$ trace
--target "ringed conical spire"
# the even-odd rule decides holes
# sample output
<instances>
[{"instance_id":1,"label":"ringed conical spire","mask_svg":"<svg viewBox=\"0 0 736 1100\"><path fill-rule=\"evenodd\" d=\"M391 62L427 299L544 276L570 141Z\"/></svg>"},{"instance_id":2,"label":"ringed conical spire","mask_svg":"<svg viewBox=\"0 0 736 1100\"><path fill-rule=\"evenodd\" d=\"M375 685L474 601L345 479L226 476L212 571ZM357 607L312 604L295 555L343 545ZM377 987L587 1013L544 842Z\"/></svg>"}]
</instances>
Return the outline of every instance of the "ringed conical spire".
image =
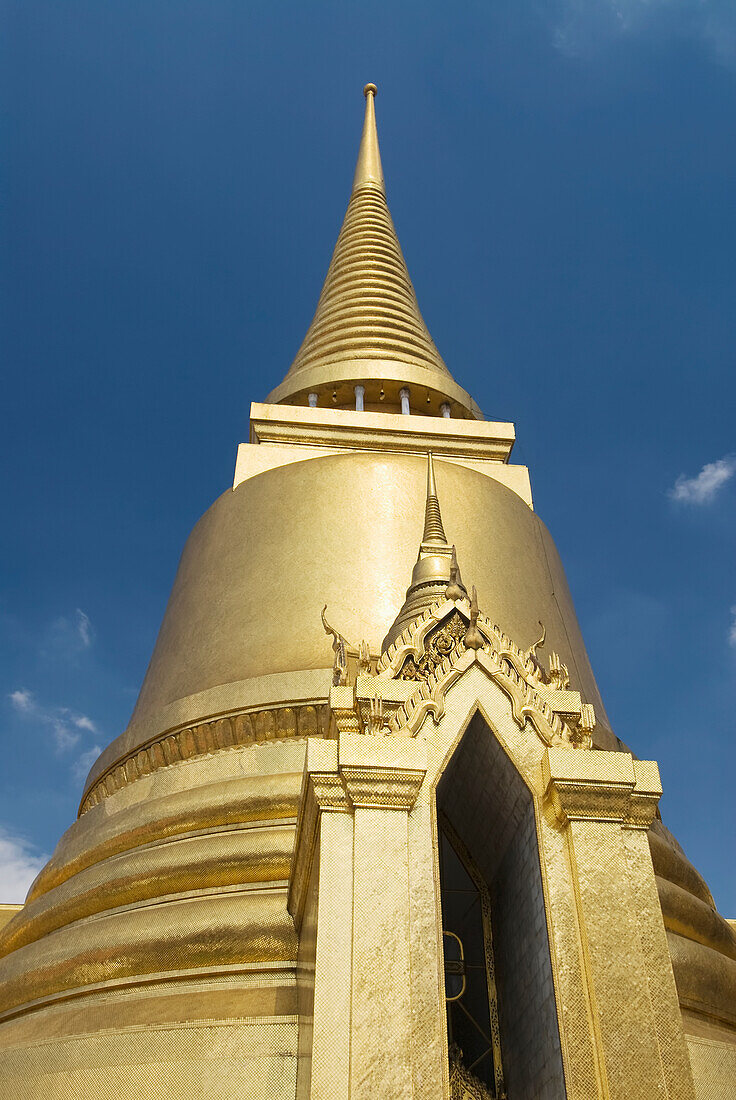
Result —
<instances>
[{"instance_id":1,"label":"ringed conical spire","mask_svg":"<svg viewBox=\"0 0 736 1100\"><path fill-rule=\"evenodd\" d=\"M451 403L454 415L483 418L469 396L454 382L424 323L387 204L375 116L376 85L365 85L365 119L350 200L313 320L284 382L268 397L269 401L306 405L308 393L316 393L320 404L350 405L355 384L366 386L366 407L386 399L389 405L398 405L400 389L409 389L417 411L439 415L442 402Z\"/></svg>"},{"instance_id":2,"label":"ringed conical spire","mask_svg":"<svg viewBox=\"0 0 736 1100\"><path fill-rule=\"evenodd\" d=\"M432 453L427 455L427 485L424 529L418 556L404 603L382 644L382 651L386 651L407 625L415 619L428 607L447 596L448 587L462 595L465 591L457 564L455 547L448 542L445 534L435 482Z\"/></svg>"},{"instance_id":3,"label":"ringed conical spire","mask_svg":"<svg viewBox=\"0 0 736 1100\"><path fill-rule=\"evenodd\" d=\"M425 523L422 543L437 542L447 546L447 541L442 522L440 508L435 483L432 454L430 453L428 457L427 484L427 494L425 508Z\"/></svg>"}]
</instances>

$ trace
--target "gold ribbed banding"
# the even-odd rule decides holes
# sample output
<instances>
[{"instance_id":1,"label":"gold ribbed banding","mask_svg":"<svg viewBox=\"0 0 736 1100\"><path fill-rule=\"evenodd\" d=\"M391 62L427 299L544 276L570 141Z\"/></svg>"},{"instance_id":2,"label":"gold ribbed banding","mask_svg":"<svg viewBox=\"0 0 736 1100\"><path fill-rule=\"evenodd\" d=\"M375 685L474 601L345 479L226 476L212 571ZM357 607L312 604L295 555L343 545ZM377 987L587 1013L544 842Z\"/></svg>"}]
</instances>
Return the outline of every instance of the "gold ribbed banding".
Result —
<instances>
[{"instance_id":1,"label":"gold ribbed banding","mask_svg":"<svg viewBox=\"0 0 736 1100\"><path fill-rule=\"evenodd\" d=\"M4 982L0 998L0 1016L24 1004L58 996L75 996L103 982L107 991L119 981L136 984L148 975L166 976L169 971L201 972L204 981L211 968L289 961L294 957L293 928L286 914L284 889L288 877L302 773L247 775L221 767L207 774L232 777L202 783L203 769L194 782L182 779L179 790L164 778L148 784L146 793L136 803L98 806L71 827L32 889L24 907L0 934ZM208 769L202 760L193 767Z\"/></svg>"},{"instance_id":2,"label":"gold ribbed banding","mask_svg":"<svg viewBox=\"0 0 736 1100\"><path fill-rule=\"evenodd\" d=\"M301 773L283 773L274 775L254 775L197 785L195 800L189 786L158 796L148 791L144 799L111 813L108 805L99 806L77 821L65 835L51 858L32 885L22 920L30 903L93 866L153 842L170 841L189 833L293 820L298 810ZM7 929L0 932L0 956L4 955Z\"/></svg>"},{"instance_id":3,"label":"gold ribbed banding","mask_svg":"<svg viewBox=\"0 0 736 1100\"><path fill-rule=\"evenodd\" d=\"M124 906L130 907L169 895L188 893L195 882L197 891L227 889L251 883L268 883L288 879L294 832L294 825L250 827L246 824L231 829L131 850L87 868L24 906L23 918L7 930L2 942L2 955L8 954L76 921Z\"/></svg>"},{"instance_id":4,"label":"gold ribbed banding","mask_svg":"<svg viewBox=\"0 0 736 1100\"><path fill-rule=\"evenodd\" d=\"M715 910L688 891L664 878L657 877L657 886L666 929L700 943L736 961L736 930Z\"/></svg>"},{"instance_id":5,"label":"gold ribbed banding","mask_svg":"<svg viewBox=\"0 0 736 1100\"><path fill-rule=\"evenodd\" d=\"M436 496L428 498L426 502L425 515L425 541L427 541L435 539L444 543L446 539L442 522L438 500Z\"/></svg>"},{"instance_id":6,"label":"gold ribbed banding","mask_svg":"<svg viewBox=\"0 0 736 1100\"><path fill-rule=\"evenodd\" d=\"M709 946L668 929L666 934L681 1008L736 1028L736 961Z\"/></svg>"},{"instance_id":7,"label":"gold ribbed banding","mask_svg":"<svg viewBox=\"0 0 736 1100\"><path fill-rule=\"evenodd\" d=\"M3 985L0 994L0 1015L30 1002L37 1002L63 992L66 998L98 984L184 970L195 973L205 967L223 967L263 962L291 962L297 953L293 924L286 911L284 890L213 892L203 895L161 900L155 905L119 910L99 915L60 929L43 938L43 949L33 943L12 952L3 962Z\"/></svg>"},{"instance_id":8,"label":"gold ribbed banding","mask_svg":"<svg viewBox=\"0 0 736 1100\"><path fill-rule=\"evenodd\" d=\"M445 376L449 373L433 342L422 317L383 191L376 182L364 182L352 194L314 317L288 375L293 380L295 390L299 388L299 374L313 366L360 359L397 361L422 367Z\"/></svg>"},{"instance_id":9,"label":"gold ribbed banding","mask_svg":"<svg viewBox=\"0 0 736 1100\"><path fill-rule=\"evenodd\" d=\"M676 845L674 841L659 835L656 828L664 828L655 821L654 827L649 830L648 838L655 874L675 884L702 901L710 908L715 910L715 903L704 879Z\"/></svg>"}]
</instances>

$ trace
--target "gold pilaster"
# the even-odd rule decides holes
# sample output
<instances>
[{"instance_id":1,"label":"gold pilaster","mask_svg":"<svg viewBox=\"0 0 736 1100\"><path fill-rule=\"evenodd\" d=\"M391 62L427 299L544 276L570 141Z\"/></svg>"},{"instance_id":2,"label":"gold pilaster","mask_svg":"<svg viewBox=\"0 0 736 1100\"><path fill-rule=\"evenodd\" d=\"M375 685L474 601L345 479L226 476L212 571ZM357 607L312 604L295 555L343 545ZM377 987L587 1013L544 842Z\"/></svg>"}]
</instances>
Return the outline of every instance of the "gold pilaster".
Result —
<instances>
[{"instance_id":1,"label":"gold pilaster","mask_svg":"<svg viewBox=\"0 0 736 1100\"><path fill-rule=\"evenodd\" d=\"M302 1041L298 1074L297 1100L367 1100L378 1095L409 1099L413 1096L411 974L408 819L426 772L426 751L423 742L389 737L378 738L345 733L335 741L310 741L308 745L303 784L303 798L293 855L289 906L300 936L298 979ZM386 1057L386 1034L391 1036L392 1057Z\"/></svg>"},{"instance_id":2,"label":"gold pilaster","mask_svg":"<svg viewBox=\"0 0 736 1100\"><path fill-rule=\"evenodd\" d=\"M593 751L582 753L548 747L542 760L547 802L564 831L576 906L582 957L595 1041L599 1097L635 1096L645 1081L648 1096L693 1100L694 1091L673 975L667 952L667 942L645 830L652 824L661 790L656 763L633 760L628 754Z\"/></svg>"}]
</instances>

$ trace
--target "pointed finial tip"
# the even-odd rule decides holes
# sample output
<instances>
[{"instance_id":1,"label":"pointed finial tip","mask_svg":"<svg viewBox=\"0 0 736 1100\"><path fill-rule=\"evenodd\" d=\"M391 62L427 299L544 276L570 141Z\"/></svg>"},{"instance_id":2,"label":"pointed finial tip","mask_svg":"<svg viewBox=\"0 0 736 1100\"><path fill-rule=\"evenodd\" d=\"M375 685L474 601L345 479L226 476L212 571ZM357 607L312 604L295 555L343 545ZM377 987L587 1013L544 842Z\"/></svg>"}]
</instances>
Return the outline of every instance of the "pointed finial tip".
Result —
<instances>
[{"instance_id":1,"label":"pointed finial tip","mask_svg":"<svg viewBox=\"0 0 736 1100\"><path fill-rule=\"evenodd\" d=\"M363 93L366 99L370 93L374 96L377 94L377 86L373 83L369 83L364 86Z\"/></svg>"}]
</instances>

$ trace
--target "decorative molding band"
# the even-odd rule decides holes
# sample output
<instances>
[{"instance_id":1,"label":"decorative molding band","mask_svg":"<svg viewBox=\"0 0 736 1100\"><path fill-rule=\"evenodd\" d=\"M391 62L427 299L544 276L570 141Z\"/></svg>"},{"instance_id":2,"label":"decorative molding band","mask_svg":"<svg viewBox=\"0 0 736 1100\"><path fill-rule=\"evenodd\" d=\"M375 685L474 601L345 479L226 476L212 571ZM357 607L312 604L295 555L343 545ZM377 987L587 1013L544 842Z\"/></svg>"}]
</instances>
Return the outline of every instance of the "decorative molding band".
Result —
<instances>
[{"instance_id":1,"label":"decorative molding band","mask_svg":"<svg viewBox=\"0 0 736 1100\"><path fill-rule=\"evenodd\" d=\"M428 451L443 458L466 458L507 463L515 440L515 429L512 423L467 419L393 414L304 407L290 404L264 404L252 403L250 415L250 443L255 444L297 444L326 448L389 451L426 455ZM390 376L381 367L381 377L388 382ZM426 392L427 378L422 377L419 383ZM450 378L441 380L445 389L448 382ZM428 388L439 394L435 385Z\"/></svg>"},{"instance_id":2,"label":"decorative molding band","mask_svg":"<svg viewBox=\"0 0 736 1100\"><path fill-rule=\"evenodd\" d=\"M560 822L564 824L573 821L606 821L620 824L623 828L647 830L653 822L662 789L656 762L634 760L627 753L612 753L593 750L583 754L567 752L558 748L550 748L545 753L542 763L547 798Z\"/></svg>"},{"instance_id":3,"label":"decorative molding band","mask_svg":"<svg viewBox=\"0 0 736 1100\"><path fill-rule=\"evenodd\" d=\"M264 742L277 742L295 738L326 737L329 729L329 706L321 703L242 712L213 718L166 733L131 753L105 772L89 790L79 809L79 817L115 792L142 777L174 764L231 748Z\"/></svg>"},{"instance_id":4,"label":"decorative molding band","mask_svg":"<svg viewBox=\"0 0 736 1100\"><path fill-rule=\"evenodd\" d=\"M322 773L314 772L309 774L309 782L310 802L313 801L315 808L320 811L350 812L351 804L345 786L339 773Z\"/></svg>"},{"instance_id":5,"label":"decorative molding band","mask_svg":"<svg viewBox=\"0 0 736 1100\"><path fill-rule=\"evenodd\" d=\"M386 768L367 766L365 767L342 767L341 772L347 793L353 808L366 808L399 809L407 812L411 810L416 800L425 774L425 770Z\"/></svg>"}]
</instances>

